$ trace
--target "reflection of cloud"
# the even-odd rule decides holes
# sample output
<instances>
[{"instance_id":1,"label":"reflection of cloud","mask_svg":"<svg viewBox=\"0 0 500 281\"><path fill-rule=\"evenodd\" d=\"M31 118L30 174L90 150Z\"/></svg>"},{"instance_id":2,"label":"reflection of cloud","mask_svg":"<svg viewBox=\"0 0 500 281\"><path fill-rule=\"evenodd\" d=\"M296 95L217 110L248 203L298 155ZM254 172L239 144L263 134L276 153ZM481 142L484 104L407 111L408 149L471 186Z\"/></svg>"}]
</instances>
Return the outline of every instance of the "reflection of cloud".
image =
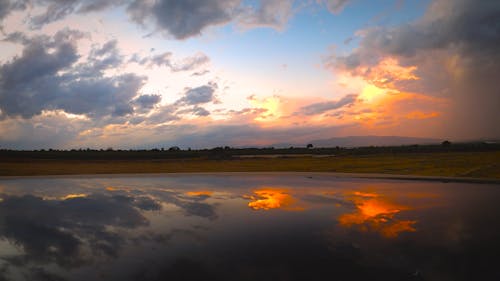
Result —
<instances>
[{"instance_id":1,"label":"reflection of cloud","mask_svg":"<svg viewBox=\"0 0 500 281\"><path fill-rule=\"evenodd\" d=\"M251 209L256 210L285 209L290 210L294 210L294 208L291 208L296 201L288 192L286 189L262 188L264 189L256 190L254 191L255 195L245 196L245 198L253 200L247 204ZM296 207L295 210L301 209Z\"/></svg>"},{"instance_id":2,"label":"reflection of cloud","mask_svg":"<svg viewBox=\"0 0 500 281\"><path fill-rule=\"evenodd\" d=\"M182 209L186 215L191 216L197 216L210 219L212 220L217 218L217 215L215 211L215 206L207 203L201 202L209 197L206 193L202 194L195 192L197 195L187 193L187 198L183 193L171 192L163 192L157 194L162 201L164 202L173 204Z\"/></svg>"},{"instance_id":3,"label":"reflection of cloud","mask_svg":"<svg viewBox=\"0 0 500 281\"><path fill-rule=\"evenodd\" d=\"M356 205L356 212L341 215L338 219L340 225L347 227L358 225L362 231L374 231L378 232L385 237L391 238L396 237L402 232L413 232L417 230L412 226L417 222L413 220L399 220L394 217L403 210L408 209L408 207L395 204L389 201L385 198L381 198L378 194L362 192L354 192L351 200Z\"/></svg>"},{"instance_id":4,"label":"reflection of cloud","mask_svg":"<svg viewBox=\"0 0 500 281\"><path fill-rule=\"evenodd\" d=\"M197 196L204 197L208 197L212 196L213 192L214 191L192 191L185 193L190 196Z\"/></svg>"},{"instance_id":5,"label":"reflection of cloud","mask_svg":"<svg viewBox=\"0 0 500 281\"><path fill-rule=\"evenodd\" d=\"M3 200L0 204L0 236L21 247L25 255L19 258L18 262L24 263L32 260L41 261L45 263L53 262L62 266L76 266L89 261L88 251L97 256L116 256L126 240L109 228L108 226L128 228L135 228L149 223L137 208L151 209L151 204L147 205L141 198L136 199L125 196L118 196L90 195L84 197L76 196L60 200L43 199L39 197L29 195L23 196L3 196Z\"/></svg>"},{"instance_id":6,"label":"reflection of cloud","mask_svg":"<svg viewBox=\"0 0 500 281\"><path fill-rule=\"evenodd\" d=\"M87 195L88 194L83 194L84 193L80 194L69 194L65 196L61 197L61 200L65 200L70 199L81 197L86 197Z\"/></svg>"}]
</instances>

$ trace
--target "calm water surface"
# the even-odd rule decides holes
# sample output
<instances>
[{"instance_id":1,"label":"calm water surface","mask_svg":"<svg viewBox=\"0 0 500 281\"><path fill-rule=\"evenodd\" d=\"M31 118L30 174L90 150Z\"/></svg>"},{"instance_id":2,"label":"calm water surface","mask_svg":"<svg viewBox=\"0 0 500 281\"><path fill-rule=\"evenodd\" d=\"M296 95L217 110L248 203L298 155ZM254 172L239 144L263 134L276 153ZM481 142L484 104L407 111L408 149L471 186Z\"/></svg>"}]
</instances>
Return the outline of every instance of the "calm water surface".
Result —
<instances>
[{"instance_id":1,"label":"calm water surface","mask_svg":"<svg viewBox=\"0 0 500 281\"><path fill-rule=\"evenodd\" d=\"M86 178L52 178L0 180L0 280L500 280L500 185L354 179L283 174L272 176L197 176Z\"/></svg>"}]
</instances>

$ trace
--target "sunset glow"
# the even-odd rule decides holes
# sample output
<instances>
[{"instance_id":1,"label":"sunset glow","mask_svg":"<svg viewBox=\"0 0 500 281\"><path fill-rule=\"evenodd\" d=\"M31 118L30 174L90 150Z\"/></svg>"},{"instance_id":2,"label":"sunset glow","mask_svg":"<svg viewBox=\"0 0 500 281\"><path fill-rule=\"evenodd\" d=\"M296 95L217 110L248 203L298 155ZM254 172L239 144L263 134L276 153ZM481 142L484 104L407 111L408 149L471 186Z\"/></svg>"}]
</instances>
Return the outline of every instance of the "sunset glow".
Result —
<instances>
[{"instance_id":1,"label":"sunset glow","mask_svg":"<svg viewBox=\"0 0 500 281\"><path fill-rule=\"evenodd\" d=\"M17 149L150 148L178 146L182 148L208 148L218 146L271 146L284 143L298 145L317 140L350 136L403 136L440 139L473 140L500 137L498 125L500 99L494 77L499 71L495 5L477 5L471 0L386 1L381 3L371 1L297 0L212 0L206 2L166 0L150 1L68 1L62 4L57 1L7 1L0 7L0 147Z\"/></svg>"}]
</instances>

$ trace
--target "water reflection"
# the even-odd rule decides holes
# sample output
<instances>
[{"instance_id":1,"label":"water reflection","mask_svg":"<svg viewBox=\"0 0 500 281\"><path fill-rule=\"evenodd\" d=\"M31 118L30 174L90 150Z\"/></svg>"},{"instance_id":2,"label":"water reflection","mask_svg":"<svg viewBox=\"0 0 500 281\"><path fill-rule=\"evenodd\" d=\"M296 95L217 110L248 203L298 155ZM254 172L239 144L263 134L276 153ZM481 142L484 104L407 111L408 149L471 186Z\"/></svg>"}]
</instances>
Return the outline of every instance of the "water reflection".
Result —
<instances>
[{"instance_id":1,"label":"water reflection","mask_svg":"<svg viewBox=\"0 0 500 281\"><path fill-rule=\"evenodd\" d=\"M295 210L299 207L294 208L290 208L297 202L289 193L288 189L270 188L263 188L253 191L254 195L246 195L243 197L252 201L248 203L248 207L254 210L265 210L276 209Z\"/></svg>"},{"instance_id":2,"label":"water reflection","mask_svg":"<svg viewBox=\"0 0 500 281\"><path fill-rule=\"evenodd\" d=\"M500 250L498 239L500 235L497 203L500 196L499 186L393 181L343 180L327 177L310 179L305 177L201 177L187 177L7 180L0 181L0 280L336 280L464 280L481 279L500 280L495 266L500 260L497 255Z\"/></svg>"},{"instance_id":3,"label":"water reflection","mask_svg":"<svg viewBox=\"0 0 500 281\"><path fill-rule=\"evenodd\" d=\"M348 227L357 226L363 231L376 231L388 238L392 238L397 237L400 232L415 232L416 230L414 226L417 221L415 220L402 220L397 218L397 215L402 211L411 209L409 206L399 205L390 201L391 200L376 193L369 193L357 191L352 193L349 200L353 202L356 207L355 212L343 214L338 217L340 225Z\"/></svg>"}]
</instances>

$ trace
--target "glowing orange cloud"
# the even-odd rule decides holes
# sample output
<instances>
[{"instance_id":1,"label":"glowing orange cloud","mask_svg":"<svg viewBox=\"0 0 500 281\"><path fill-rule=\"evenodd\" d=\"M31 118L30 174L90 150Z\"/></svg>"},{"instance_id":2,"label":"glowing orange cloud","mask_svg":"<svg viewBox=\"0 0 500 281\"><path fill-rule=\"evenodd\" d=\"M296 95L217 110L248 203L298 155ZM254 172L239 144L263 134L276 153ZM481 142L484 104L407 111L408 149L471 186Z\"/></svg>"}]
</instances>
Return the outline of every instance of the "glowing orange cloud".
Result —
<instances>
[{"instance_id":1,"label":"glowing orange cloud","mask_svg":"<svg viewBox=\"0 0 500 281\"><path fill-rule=\"evenodd\" d=\"M364 69L361 69L364 75L364 79L374 85L381 88L397 89L395 82L404 81L419 80L420 78L413 73L417 70L417 66L401 66L398 60L394 58L387 57L378 63L377 66Z\"/></svg>"},{"instance_id":2,"label":"glowing orange cloud","mask_svg":"<svg viewBox=\"0 0 500 281\"><path fill-rule=\"evenodd\" d=\"M356 211L353 213L341 215L338 219L340 225L347 227L358 225L362 231L367 231L369 230L378 232L383 236L389 238L397 237L402 232L413 232L417 230L412 226L417 222L413 220L399 220L394 217L403 210L407 210L408 206L402 206L389 202L386 198L382 198L378 195L373 193L355 192L353 194L352 200L356 207Z\"/></svg>"},{"instance_id":3,"label":"glowing orange cloud","mask_svg":"<svg viewBox=\"0 0 500 281\"><path fill-rule=\"evenodd\" d=\"M262 188L264 189L254 190L255 197L254 195L244 197L253 201L248 203L248 207L254 210L261 210L280 209L278 208L289 210L301 210L301 208L291 208L296 201L288 192L288 190L284 189Z\"/></svg>"},{"instance_id":4,"label":"glowing orange cloud","mask_svg":"<svg viewBox=\"0 0 500 281\"><path fill-rule=\"evenodd\" d=\"M253 96L247 98L253 106L257 108L263 109L262 113L257 116L254 120L260 122L267 122L274 121L279 118L282 114L281 110L282 104L281 106L282 101L281 101L280 97L276 96L267 97L265 98L259 99Z\"/></svg>"},{"instance_id":5,"label":"glowing orange cloud","mask_svg":"<svg viewBox=\"0 0 500 281\"><path fill-rule=\"evenodd\" d=\"M365 66L358 66L355 70L336 68L337 84L344 87L346 91L358 93L358 102L352 106L327 114L331 117L322 121L339 124L357 124L361 125L351 132L346 132L343 134L383 134L434 135L440 131L439 126L442 122L436 119L443 117L449 108L448 100L431 96L426 93L415 92L416 88L412 87L420 78L417 74L417 66L408 65L401 65L397 58L387 57L375 65ZM405 132L406 128L412 129Z\"/></svg>"}]
</instances>

